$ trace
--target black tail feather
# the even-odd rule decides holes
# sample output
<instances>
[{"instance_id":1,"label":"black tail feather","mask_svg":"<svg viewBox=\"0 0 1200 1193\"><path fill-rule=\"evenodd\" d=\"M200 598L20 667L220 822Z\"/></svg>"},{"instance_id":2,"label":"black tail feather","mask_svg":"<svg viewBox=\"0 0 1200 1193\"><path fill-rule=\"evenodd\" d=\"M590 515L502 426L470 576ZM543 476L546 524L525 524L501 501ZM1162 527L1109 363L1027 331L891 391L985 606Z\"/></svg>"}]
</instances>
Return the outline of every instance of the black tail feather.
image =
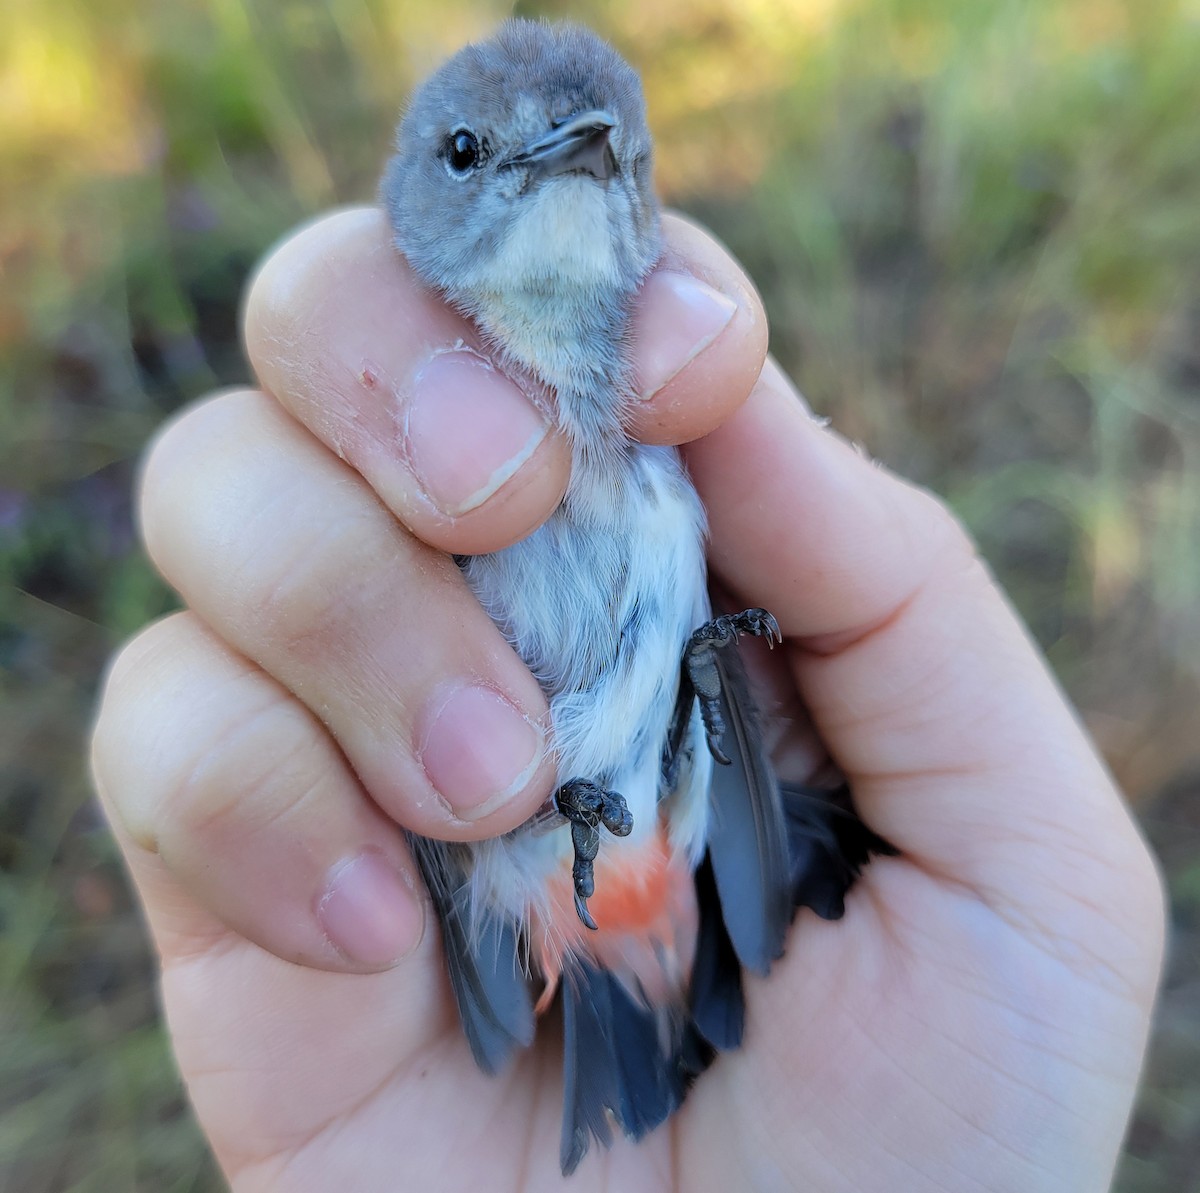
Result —
<instances>
[{"instance_id":1,"label":"black tail feather","mask_svg":"<svg viewBox=\"0 0 1200 1193\"><path fill-rule=\"evenodd\" d=\"M898 850L863 823L856 810L849 785L844 780L838 787L830 789L799 785L781 785L780 790L787 830L791 870L792 900L795 908L808 907L825 920L837 920L844 914L844 898L873 854L895 855Z\"/></svg>"},{"instance_id":2,"label":"black tail feather","mask_svg":"<svg viewBox=\"0 0 1200 1193\"><path fill-rule=\"evenodd\" d=\"M577 959L563 980L564 1056L564 1111L560 1158L564 1175L570 1175L586 1153L592 1136L605 1147L611 1143L611 1122L615 1122L628 1137L638 1140L662 1123L679 1107L706 1051L677 1013L652 1009L629 992L613 974Z\"/></svg>"}]
</instances>

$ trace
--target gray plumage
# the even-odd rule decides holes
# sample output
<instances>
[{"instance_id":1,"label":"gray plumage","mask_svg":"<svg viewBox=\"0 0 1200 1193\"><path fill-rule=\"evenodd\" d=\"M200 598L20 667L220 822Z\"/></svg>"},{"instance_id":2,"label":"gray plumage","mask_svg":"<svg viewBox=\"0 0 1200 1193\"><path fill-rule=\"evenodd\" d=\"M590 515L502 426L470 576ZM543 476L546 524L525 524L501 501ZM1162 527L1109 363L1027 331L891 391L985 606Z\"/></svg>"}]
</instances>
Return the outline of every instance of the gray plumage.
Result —
<instances>
[{"instance_id":1,"label":"gray plumage","mask_svg":"<svg viewBox=\"0 0 1200 1193\"><path fill-rule=\"evenodd\" d=\"M712 756L684 657L693 630L710 617L703 548L704 511L674 449L639 445L625 433L632 392L629 332L633 297L661 254L658 211L651 187L652 152L638 77L608 45L583 28L511 21L488 42L463 48L419 89L401 123L381 191L398 246L418 276L478 324L501 366L535 392L546 392L572 448L572 476L562 504L539 529L507 550L459 561L468 584L542 684L549 700L560 785L578 777L624 796L634 825L629 837L602 836L596 882L623 857L640 858L664 825L671 855L699 874L691 896L694 940L646 940L646 955L662 960L666 992L649 993L636 946L600 964L576 922L565 929L548 892L572 857L572 829L541 818L503 837L469 846L413 842L442 926L450 976L468 1040L481 1066L492 1072L534 1032L525 974L541 950L561 960L566 1035L562 1166L573 1170L593 1137L607 1144L610 1121L637 1139L672 1113L715 1048L738 1045L743 1012L738 962L762 974L780 953L800 881L792 871L783 806L751 712L741 712L742 684L723 689L733 764L715 791L724 840L706 856L713 807ZM700 670L700 686L724 686L724 672Z\"/></svg>"}]
</instances>

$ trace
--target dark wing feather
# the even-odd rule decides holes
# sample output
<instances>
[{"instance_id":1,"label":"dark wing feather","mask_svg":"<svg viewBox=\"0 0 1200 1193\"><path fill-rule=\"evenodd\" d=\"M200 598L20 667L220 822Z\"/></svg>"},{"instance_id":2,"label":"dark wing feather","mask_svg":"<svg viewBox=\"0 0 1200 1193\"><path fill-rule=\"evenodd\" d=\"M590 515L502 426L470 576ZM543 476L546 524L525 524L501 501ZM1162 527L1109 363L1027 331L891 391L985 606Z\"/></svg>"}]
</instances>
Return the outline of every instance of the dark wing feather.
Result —
<instances>
[{"instance_id":1,"label":"dark wing feather","mask_svg":"<svg viewBox=\"0 0 1200 1193\"><path fill-rule=\"evenodd\" d=\"M714 655L721 682L722 713L727 727L722 747L732 762L714 766L708 851L727 934L742 967L763 976L781 954L792 911L787 829L777 783L758 726L758 713L749 694L744 668L735 650L723 650Z\"/></svg>"},{"instance_id":2,"label":"dark wing feather","mask_svg":"<svg viewBox=\"0 0 1200 1193\"><path fill-rule=\"evenodd\" d=\"M489 1074L502 1068L516 1048L530 1045L534 1032L534 1016L529 991L520 962L518 937L513 925L493 915L475 913L471 903L469 879L459 853L462 848L410 834L410 843L431 897L441 928L447 966L463 1028L477 1064Z\"/></svg>"},{"instance_id":3,"label":"dark wing feather","mask_svg":"<svg viewBox=\"0 0 1200 1193\"><path fill-rule=\"evenodd\" d=\"M780 954L795 907L807 906L828 919L842 915L844 895L872 854L896 852L859 820L846 784L834 790L779 786L765 749L743 668L735 650L713 652L726 731L722 744L731 764L714 766L708 850L695 875L699 928L685 1015L672 1008L651 1009L612 974L576 956L563 975L564 1063L564 1111L560 1158L564 1176L575 1170L594 1139L608 1147L614 1124L636 1141L664 1121L681 1105L691 1081L710 1064L716 1051L737 1048L742 1042L745 1012L741 968L765 974ZM696 693L686 668L664 754L664 786L673 787L683 754L693 746L687 739Z\"/></svg>"},{"instance_id":4,"label":"dark wing feather","mask_svg":"<svg viewBox=\"0 0 1200 1193\"><path fill-rule=\"evenodd\" d=\"M695 875L699 922L696 948L689 988L689 1008L696 1029L712 1048L719 1050L740 1048L744 1027L745 1010L740 966L724 922L710 859L706 855Z\"/></svg>"},{"instance_id":5,"label":"dark wing feather","mask_svg":"<svg viewBox=\"0 0 1200 1193\"><path fill-rule=\"evenodd\" d=\"M823 918L834 921L844 914L844 896L856 880L872 854L895 855L897 850L862 822L855 809L849 784L844 781L830 790L812 786L782 784L781 789L791 860L792 897L795 908L807 907Z\"/></svg>"},{"instance_id":6,"label":"dark wing feather","mask_svg":"<svg viewBox=\"0 0 1200 1193\"><path fill-rule=\"evenodd\" d=\"M873 854L892 855L898 851L860 820L847 782L830 789L777 783L759 728L759 715L751 697L742 663L734 649L714 653L726 730L722 745L732 764L714 767L711 798L712 812L706 865L710 865L723 924L716 923L704 865L696 876L700 926L691 998L698 1029L717 1048L735 1047L737 1042L722 1044L718 1036L740 1039L741 998L727 949L731 948L743 967L763 975L782 953L787 930L796 909L806 906L825 919L837 919L844 913L844 898Z\"/></svg>"}]
</instances>

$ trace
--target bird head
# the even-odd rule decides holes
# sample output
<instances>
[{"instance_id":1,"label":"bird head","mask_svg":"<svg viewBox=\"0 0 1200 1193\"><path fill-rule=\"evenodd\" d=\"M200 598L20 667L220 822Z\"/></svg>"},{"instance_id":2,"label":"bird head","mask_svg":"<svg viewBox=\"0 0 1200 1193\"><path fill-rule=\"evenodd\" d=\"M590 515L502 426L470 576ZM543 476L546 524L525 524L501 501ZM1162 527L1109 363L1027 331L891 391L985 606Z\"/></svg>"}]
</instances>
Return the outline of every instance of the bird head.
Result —
<instances>
[{"instance_id":1,"label":"bird head","mask_svg":"<svg viewBox=\"0 0 1200 1193\"><path fill-rule=\"evenodd\" d=\"M492 40L464 47L417 90L397 130L397 150L383 177L382 195L398 245L418 275L460 307L482 318L506 302L622 302L634 291L660 253L657 208L652 189L652 147L637 73L605 42L580 26L507 21Z\"/></svg>"}]
</instances>

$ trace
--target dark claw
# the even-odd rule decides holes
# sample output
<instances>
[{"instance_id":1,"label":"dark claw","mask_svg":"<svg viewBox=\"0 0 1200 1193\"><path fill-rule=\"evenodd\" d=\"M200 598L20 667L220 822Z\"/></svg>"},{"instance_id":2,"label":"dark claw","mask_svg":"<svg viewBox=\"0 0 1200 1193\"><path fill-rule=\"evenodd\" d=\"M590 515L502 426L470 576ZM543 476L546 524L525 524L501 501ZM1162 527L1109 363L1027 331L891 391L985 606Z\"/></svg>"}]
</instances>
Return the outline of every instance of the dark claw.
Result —
<instances>
[{"instance_id":1,"label":"dark claw","mask_svg":"<svg viewBox=\"0 0 1200 1193\"><path fill-rule=\"evenodd\" d=\"M759 635L766 638L768 647L773 649L775 645L781 645L783 641L783 635L776 619L767 610L756 610L762 614L762 628Z\"/></svg>"},{"instance_id":2,"label":"dark claw","mask_svg":"<svg viewBox=\"0 0 1200 1193\"><path fill-rule=\"evenodd\" d=\"M612 792L604 792L600 814L601 822L608 831L615 836L624 837L629 835L633 827L633 819L624 797Z\"/></svg>"},{"instance_id":3,"label":"dark claw","mask_svg":"<svg viewBox=\"0 0 1200 1193\"><path fill-rule=\"evenodd\" d=\"M726 766L731 765L731 760L724 752L721 745L723 734L723 726L719 731L707 730L707 743L710 754L718 764Z\"/></svg>"},{"instance_id":4,"label":"dark claw","mask_svg":"<svg viewBox=\"0 0 1200 1193\"><path fill-rule=\"evenodd\" d=\"M598 931L597 926L588 909L585 900L577 891L574 898L576 911L581 922L589 929L593 931Z\"/></svg>"},{"instance_id":5,"label":"dark claw","mask_svg":"<svg viewBox=\"0 0 1200 1193\"><path fill-rule=\"evenodd\" d=\"M783 639L777 620L767 610L760 608L752 608L729 618L737 632L749 634L764 638L769 648L773 649L776 644L781 644Z\"/></svg>"}]
</instances>

